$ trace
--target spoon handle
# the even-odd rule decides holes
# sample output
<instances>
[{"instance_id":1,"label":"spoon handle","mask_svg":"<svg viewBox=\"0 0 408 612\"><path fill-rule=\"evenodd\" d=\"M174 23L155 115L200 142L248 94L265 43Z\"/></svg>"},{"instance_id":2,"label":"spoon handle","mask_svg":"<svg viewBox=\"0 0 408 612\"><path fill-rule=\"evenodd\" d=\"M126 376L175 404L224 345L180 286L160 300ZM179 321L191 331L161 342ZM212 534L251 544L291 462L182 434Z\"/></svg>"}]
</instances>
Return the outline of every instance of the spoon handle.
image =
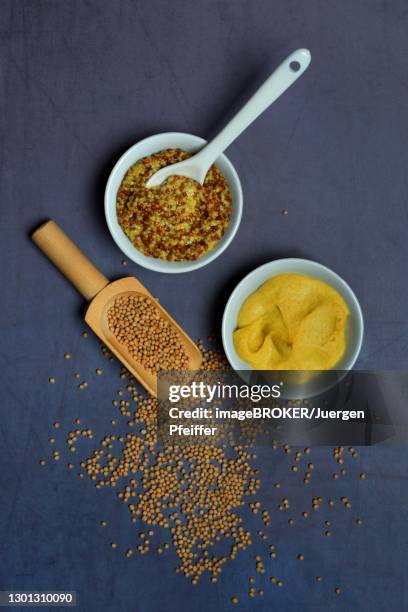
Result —
<instances>
[{"instance_id":1,"label":"spoon handle","mask_svg":"<svg viewBox=\"0 0 408 612\"><path fill-rule=\"evenodd\" d=\"M199 157L200 166L209 168L224 150L261 114L303 74L309 65L311 60L310 50L305 49L298 49L289 55L259 88L256 92L243 107L211 142L206 145L196 156L198 162Z\"/></svg>"}]
</instances>

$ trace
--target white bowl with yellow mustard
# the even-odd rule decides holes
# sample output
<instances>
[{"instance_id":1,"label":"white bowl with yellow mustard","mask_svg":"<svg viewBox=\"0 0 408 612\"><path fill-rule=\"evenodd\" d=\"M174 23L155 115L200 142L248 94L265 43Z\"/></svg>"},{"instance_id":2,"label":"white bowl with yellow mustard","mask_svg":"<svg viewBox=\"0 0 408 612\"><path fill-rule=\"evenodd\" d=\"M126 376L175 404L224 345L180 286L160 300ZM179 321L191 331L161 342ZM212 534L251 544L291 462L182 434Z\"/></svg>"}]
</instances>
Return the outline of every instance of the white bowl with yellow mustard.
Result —
<instances>
[{"instance_id":1,"label":"white bowl with yellow mustard","mask_svg":"<svg viewBox=\"0 0 408 612\"><path fill-rule=\"evenodd\" d=\"M364 326L361 308L355 294L347 283L333 271L319 263L303 259L289 258L270 262L259 267L243 278L231 294L225 309L222 324L222 336L224 349L229 362L235 370L323 371L330 370L350 370L354 366L362 345Z\"/></svg>"}]
</instances>

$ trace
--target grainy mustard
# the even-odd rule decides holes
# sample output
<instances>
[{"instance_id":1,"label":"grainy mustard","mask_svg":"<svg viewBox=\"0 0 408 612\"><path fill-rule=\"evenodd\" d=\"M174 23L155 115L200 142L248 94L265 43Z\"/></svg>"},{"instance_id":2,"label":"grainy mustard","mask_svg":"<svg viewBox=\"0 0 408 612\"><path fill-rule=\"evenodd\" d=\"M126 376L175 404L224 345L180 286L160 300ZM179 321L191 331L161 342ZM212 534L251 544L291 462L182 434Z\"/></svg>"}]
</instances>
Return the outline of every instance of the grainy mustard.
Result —
<instances>
[{"instance_id":1,"label":"grainy mustard","mask_svg":"<svg viewBox=\"0 0 408 612\"><path fill-rule=\"evenodd\" d=\"M231 195L225 177L214 164L210 169L202 186L192 179L180 176L171 176L159 187L147 188L145 185L148 178L161 168L188 158L192 155L180 149L167 149L142 159L129 168L118 191L116 202L118 222L133 245L146 255L170 261L196 260L214 248L227 229L231 214Z\"/></svg>"}]
</instances>

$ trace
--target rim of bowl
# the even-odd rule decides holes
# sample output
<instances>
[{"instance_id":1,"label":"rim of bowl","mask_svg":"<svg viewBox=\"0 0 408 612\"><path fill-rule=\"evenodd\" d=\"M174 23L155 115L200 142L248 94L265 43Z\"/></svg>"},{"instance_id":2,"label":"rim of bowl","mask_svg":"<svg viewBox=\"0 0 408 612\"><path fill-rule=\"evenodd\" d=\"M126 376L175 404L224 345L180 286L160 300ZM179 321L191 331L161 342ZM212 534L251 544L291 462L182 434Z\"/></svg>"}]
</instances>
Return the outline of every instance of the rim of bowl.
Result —
<instances>
[{"instance_id":1,"label":"rim of bowl","mask_svg":"<svg viewBox=\"0 0 408 612\"><path fill-rule=\"evenodd\" d=\"M245 364L246 368L240 367L237 363L234 348L231 352L227 341L227 332L226 328L230 310L239 289L244 286L251 277L260 271L271 266L284 263L289 266L301 263L309 265L313 268L323 270L328 273L332 278L336 278L343 290L342 296L348 304L353 303L357 316L357 333L356 346L351 357L341 369L347 371L351 370L357 360L361 350L364 334L364 320L361 307L358 299L350 285L338 274L328 267L315 261L303 258L283 258L267 262L256 268L243 277L233 290L225 306L222 321L222 340L224 351L231 366L235 370L254 370L249 364ZM277 274L271 273L271 277L290 272L290 270L277 272ZM268 279L264 279L251 293L261 286ZM248 294L242 301L240 306L250 294ZM310 276L314 276L311 272Z\"/></svg>"},{"instance_id":2,"label":"rim of bowl","mask_svg":"<svg viewBox=\"0 0 408 612\"><path fill-rule=\"evenodd\" d=\"M148 143L160 142L163 138L189 138L192 145L203 145L208 142L203 138L186 132L163 132L146 137L130 147L119 157L111 171L106 184L104 196L104 209L106 222L110 233L115 243L122 253L136 264L153 271L165 273L180 273L189 272L205 266L221 255L227 248L235 237L241 223L243 208L243 195L242 186L237 172L234 166L227 156L223 152L215 163L220 159L227 165L234 182L234 189L237 193L237 197L232 202L232 206L236 208L236 216L233 223L230 219L229 234L224 235L210 252L196 260L192 261L173 262L147 256L134 247L121 228L117 228L112 220L111 208L114 209L114 215L116 219L116 193L112 194L112 183L117 177L120 167L129 156L138 148ZM137 161L131 161L120 179L123 179L129 167ZM121 243L120 238L124 236L128 243ZM161 150L159 143L157 152ZM147 155L147 153L139 158Z\"/></svg>"}]
</instances>

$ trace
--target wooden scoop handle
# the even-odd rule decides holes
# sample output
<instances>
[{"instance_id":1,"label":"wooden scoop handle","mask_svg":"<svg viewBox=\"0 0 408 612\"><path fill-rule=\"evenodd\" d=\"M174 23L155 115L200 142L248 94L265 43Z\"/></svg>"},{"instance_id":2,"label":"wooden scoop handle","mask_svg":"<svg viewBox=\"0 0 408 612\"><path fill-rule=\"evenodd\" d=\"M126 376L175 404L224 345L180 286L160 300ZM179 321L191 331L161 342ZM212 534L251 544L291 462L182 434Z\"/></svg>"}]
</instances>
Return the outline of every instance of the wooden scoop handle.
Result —
<instances>
[{"instance_id":1,"label":"wooden scoop handle","mask_svg":"<svg viewBox=\"0 0 408 612\"><path fill-rule=\"evenodd\" d=\"M108 280L85 256L81 251L61 229L54 221L50 220L43 224L32 234L32 238L35 243L76 288L84 297L88 301L92 300L103 288L109 284Z\"/></svg>"}]
</instances>

